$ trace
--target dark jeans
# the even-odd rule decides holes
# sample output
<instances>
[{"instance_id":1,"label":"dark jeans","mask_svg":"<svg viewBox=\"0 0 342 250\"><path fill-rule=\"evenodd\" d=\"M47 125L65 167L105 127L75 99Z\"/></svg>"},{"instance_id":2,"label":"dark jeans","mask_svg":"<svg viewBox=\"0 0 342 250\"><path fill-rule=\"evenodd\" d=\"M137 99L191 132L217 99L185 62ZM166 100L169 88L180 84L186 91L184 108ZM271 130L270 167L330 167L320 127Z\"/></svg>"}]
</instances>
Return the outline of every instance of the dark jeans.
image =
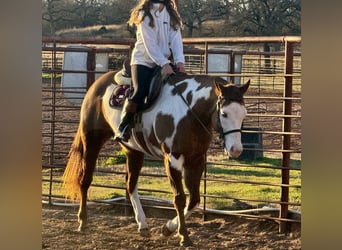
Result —
<instances>
[{"instance_id":1,"label":"dark jeans","mask_svg":"<svg viewBox=\"0 0 342 250\"><path fill-rule=\"evenodd\" d=\"M131 66L131 70L133 89L133 93L129 99L133 102L137 104L138 108L138 109L143 106L145 99L147 96L149 92L150 84L152 76L153 78L154 69L143 65L133 65Z\"/></svg>"}]
</instances>

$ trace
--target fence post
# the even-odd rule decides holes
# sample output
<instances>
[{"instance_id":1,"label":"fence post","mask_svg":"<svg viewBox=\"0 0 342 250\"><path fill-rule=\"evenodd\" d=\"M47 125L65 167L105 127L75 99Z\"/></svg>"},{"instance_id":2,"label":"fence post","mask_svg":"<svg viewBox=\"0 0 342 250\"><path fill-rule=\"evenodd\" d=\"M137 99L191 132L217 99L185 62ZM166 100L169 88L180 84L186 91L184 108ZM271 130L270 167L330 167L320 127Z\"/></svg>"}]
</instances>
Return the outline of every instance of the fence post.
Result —
<instances>
[{"instance_id":1,"label":"fence post","mask_svg":"<svg viewBox=\"0 0 342 250\"><path fill-rule=\"evenodd\" d=\"M203 73L208 74L208 43L206 40L204 45L205 47L205 55L204 53L205 59L205 72Z\"/></svg>"},{"instance_id":2,"label":"fence post","mask_svg":"<svg viewBox=\"0 0 342 250\"><path fill-rule=\"evenodd\" d=\"M230 66L229 73L231 74L235 74L235 54L236 53L232 52L230 54ZM231 75L230 78L230 82L231 82L235 83L235 79L234 75Z\"/></svg>"},{"instance_id":3,"label":"fence post","mask_svg":"<svg viewBox=\"0 0 342 250\"><path fill-rule=\"evenodd\" d=\"M88 51L87 60L87 91L89 88L95 80L95 76L96 62L96 48L92 48Z\"/></svg>"},{"instance_id":4,"label":"fence post","mask_svg":"<svg viewBox=\"0 0 342 250\"><path fill-rule=\"evenodd\" d=\"M206 221L207 219L206 205L207 201L206 197L207 193L207 153L205 153L205 161L203 181L203 220Z\"/></svg>"},{"instance_id":5,"label":"fence post","mask_svg":"<svg viewBox=\"0 0 342 250\"><path fill-rule=\"evenodd\" d=\"M287 219L288 215L289 188L290 170L290 159L291 137L287 132L291 132L291 117L286 116L291 115L292 111L292 99L291 101L292 93L292 89L293 57L293 44L285 40L285 76L284 97L284 101L283 112L285 116L283 120L283 131L284 133L283 138L283 142L282 172L281 202L280 217L282 219ZM285 221L280 221L279 230L280 233L286 233L287 222Z\"/></svg>"},{"instance_id":6,"label":"fence post","mask_svg":"<svg viewBox=\"0 0 342 250\"><path fill-rule=\"evenodd\" d=\"M50 166L54 165L55 135L55 131L56 109L55 110L56 103L56 74L57 62L56 47L56 43L54 40L53 45L52 57L52 61L51 68L52 66L51 81L51 90L52 88L51 104L52 106L51 115L50 134L52 135L50 141L50 153L49 162ZM48 202L50 206L52 203L53 175L53 171L52 167L50 167L49 186L49 198Z\"/></svg>"}]
</instances>

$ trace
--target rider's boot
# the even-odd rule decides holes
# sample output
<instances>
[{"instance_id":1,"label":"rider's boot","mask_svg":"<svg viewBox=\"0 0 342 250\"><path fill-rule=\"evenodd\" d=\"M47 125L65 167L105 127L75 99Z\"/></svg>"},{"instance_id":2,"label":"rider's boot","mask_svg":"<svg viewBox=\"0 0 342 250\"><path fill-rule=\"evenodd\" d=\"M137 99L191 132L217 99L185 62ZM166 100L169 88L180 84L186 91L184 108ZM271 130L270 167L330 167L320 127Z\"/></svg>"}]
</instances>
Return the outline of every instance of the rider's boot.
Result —
<instances>
[{"instance_id":1,"label":"rider's boot","mask_svg":"<svg viewBox=\"0 0 342 250\"><path fill-rule=\"evenodd\" d=\"M133 120L135 112L136 114L137 104L131 101L126 99L123 109L121 117L122 117L121 120L118 130L121 132L116 136L115 135L114 140L119 141L123 141L127 142L129 140L130 136L130 128Z\"/></svg>"}]
</instances>

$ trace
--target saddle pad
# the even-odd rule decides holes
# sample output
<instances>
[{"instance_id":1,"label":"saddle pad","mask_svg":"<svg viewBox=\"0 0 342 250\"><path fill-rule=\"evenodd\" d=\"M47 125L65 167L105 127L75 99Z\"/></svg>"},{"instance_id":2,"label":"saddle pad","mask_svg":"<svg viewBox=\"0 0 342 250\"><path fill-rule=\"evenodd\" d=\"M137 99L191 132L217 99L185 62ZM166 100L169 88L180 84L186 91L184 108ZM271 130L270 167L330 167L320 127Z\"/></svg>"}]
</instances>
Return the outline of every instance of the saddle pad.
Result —
<instances>
[{"instance_id":1,"label":"saddle pad","mask_svg":"<svg viewBox=\"0 0 342 250\"><path fill-rule=\"evenodd\" d=\"M125 99L129 97L130 87L130 85L117 85L114 89L109 101L110 106L113 107L122 107L124 103Z\"/></svg>"}]
</instances>

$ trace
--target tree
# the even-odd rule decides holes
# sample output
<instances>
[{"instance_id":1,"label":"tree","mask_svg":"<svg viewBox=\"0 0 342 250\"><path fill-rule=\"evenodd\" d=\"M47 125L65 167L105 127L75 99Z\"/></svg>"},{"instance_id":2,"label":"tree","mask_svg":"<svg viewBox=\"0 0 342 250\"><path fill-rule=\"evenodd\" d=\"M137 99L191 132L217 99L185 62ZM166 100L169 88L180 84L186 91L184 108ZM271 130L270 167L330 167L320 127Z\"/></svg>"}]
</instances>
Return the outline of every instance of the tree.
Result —
<instances>
[{"instance_id":1,"label":"tree","mask_svg":"<svg viewBox=\"0 0 342 250\"><path fill-rule=\"evenodd\" d=\"M101 10L99 1L97 0L74 0L74 5L73 12L75 13L75 17L79 22L78 21L78 26L83 27L94 25L99 23L100 10Z\"/></svg>"},{"instance_id":2,"label":"tree","mask_svg":"<svg viewBox=\"0 0 342 250\"><path fill-rule=\"evenodd\" d=\"M104 24L114 24L112 23L119 24L126 23L128 20L130 16L131 9L136 5L136 1L134 0L126 1L116 0L112 0L110 1L104 1L101 5L100 15L100 19L103 23Z\"/></svg>"},{"instance_id":3,"label":"tree","mask_svg":"<svg viewBox=\"0 0 342 250\"><path fill-rule=\"evenodd\" d=\"M187 32L186 36L202 35L224 36L228 35L237 36L243 35L262 36L293 35L300 35L300 27L301 7L300 0L179 0L179 11ZM43 30L44 34L55 35L56 31L60 29L91 26L100 24L104 25L113 24L122 24L128 21L131 9L136 5L139 0L43 0L42 8ZM209 26L213 30L206 33L203 24L210 20L224 20L225 22L220 22L220 26ZM269 45L265 44L264 51L270 51ZM129 30L134 34L133 30Z\"/></svg>"},{"instance_id":4,"label":"tree","mask_svg":"<svg viewBox=\"0 0 342 250\"><path fill-rule=\"evenodd\" d=\"M235 29L243 34L262 36L294 35L300 35L300 25L301 9L300 0L237 0L232 3L233 22Z\"/></svg>"},{"instance_id":5,"label":"tree","mask_svg":"<svg viewBox=\"0 0 342 250\"><path fill-rule=\"evenodd\" d=\"M237 35L269 36L292 35L299 35L301 31L300 23L301 13L301 7L300 0L234 0L231 6L233 8L232 13L232 24ZM266 42L264 45L264 52L270 52L270 45ZM270 67L269 57L265 55L265 67Z\"/></svg>"},{"instance_id":6,"label":"tree","mask_svg":"<svg viewBox=\"0 0 342 250\"><path fill-rule=\"evenodd\" d=\"M57 29L59 24L64 21L67 21L66 17L68 12L68 3L62 0L43 0L42 5L42 20L47 23L49 27L49 31L50 35L55 35L55 33Z\"/></svg>"},{"instance_id":7,"label":"tree","mask_svg":"<svg viewBox=\"0 0 342 250\"><path fill-rule=\"evenodd\" d=\"M180 0L179 3L180 4L179 9L180 14L182 18L184 25L188 28L187 36L191 37L193 36L194 28L198 30L199 35L201 35L202 29L202 24L206 21L222 15L222 10L225 10L222 7L222 0Z\"/></svg>"}]
</instances>

